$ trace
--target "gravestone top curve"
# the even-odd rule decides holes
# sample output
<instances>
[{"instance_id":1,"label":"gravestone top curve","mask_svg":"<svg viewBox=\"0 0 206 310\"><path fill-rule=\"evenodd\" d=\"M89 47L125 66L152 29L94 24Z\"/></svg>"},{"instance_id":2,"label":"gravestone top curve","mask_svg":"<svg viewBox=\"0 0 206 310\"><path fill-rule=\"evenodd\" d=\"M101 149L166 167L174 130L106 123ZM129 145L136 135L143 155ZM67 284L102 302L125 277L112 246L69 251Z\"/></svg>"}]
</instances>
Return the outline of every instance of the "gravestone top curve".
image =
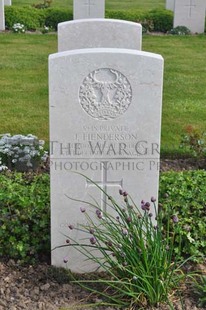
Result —
<instances>
[{"instance_id":1,"label":"gravestone top curve","mask_svg":"<svg viewBox=\"0 0 206 310\"><path fill-rule=\"evenodd\" d=\"M74 49L87 48L126 48L130 49L141 50L142 40L142 28L141 24L136 23L127 21L110 19L94 18L96 19L86 19L64 22L58 24L58 52Z\"/></svg>"}]
</instances>

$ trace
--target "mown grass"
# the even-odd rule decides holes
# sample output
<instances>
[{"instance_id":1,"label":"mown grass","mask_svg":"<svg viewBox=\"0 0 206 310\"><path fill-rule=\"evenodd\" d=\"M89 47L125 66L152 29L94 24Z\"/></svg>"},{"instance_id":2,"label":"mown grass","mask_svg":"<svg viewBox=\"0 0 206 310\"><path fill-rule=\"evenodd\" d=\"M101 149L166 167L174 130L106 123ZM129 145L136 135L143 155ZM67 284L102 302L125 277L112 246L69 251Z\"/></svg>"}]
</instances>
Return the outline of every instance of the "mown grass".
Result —
<instances>
[{"instance_id":1,"label":"mown grass","mask_svg":"<svg viewBox=\"0 0 206 310\"><path fill-rule=\"evenodd\" d=\"M48 64L48 55L56 51L56 35L47 36L39 35L25 35L1 34L0 39L0 50L2 54L0 61L0 98L1 112L0 133L10 132L11 134L18 133L26 134L31 133L35 134L48 141Z\"/></svg>"},{"instance_id":2,"label":"mown grass","mask_svg":"<svg viewBox=\"0 0 206 310\"><path fill-rule=\"evenodd\" d=\"M49 138L48 123L48 55L57 51L57 35L42 35L34 34L18 35L17 34L0 34L0 108L1 114L0 129L0 133L4 133L9 132L13 134L17 133L26 134L31 133L48 142ZM143 50L161 54L165 60L164 85L162 132L162 154L180 153L179 147L181 136L184 132L185 127L191 125L202 130L206 131L206 111L205 107L206 97L205 84L206 86L206 69L205 64L206 36L201 35L197 36L149 36L147 35L143 37Z\"/></svg>"},{"instance_id":3,"label":"mown grass","mask_svg":"<svg viewBox=\"0 0 206 310\"><path fill-rule=\"evenodd\" d=\"M206 94L205 86L206 80L206 71L204 55L206 48L206 38L203 34L198 36L144 36L143 43L143 50L161 54L164 58L165 62L164 79L163 113L162 124L162 153L180 153L179 144L180 144L181 136L185 131L185 129L189 124L202 131L206 131L206 108L205 110Z\"/></svg>"},{"instance_id":4,"label":"mown grass","mask_svg":"<svg viewBox=\"0 0 206 310\"><path fill-rule=\"evenodd\" d=\"M131 9L137 9L148 10L156 8L165 8L165 1L163 0L126 0L122 1L116 0L107 0L106 3L106 9L114 9L118 10ZM52 5L52 7L56 7L67 8L72 9L73 4L73 0L53 0ZM39 3L43 3L43 0L12 0L12 4L15 5L22 6L35 4Z\"/></svg>"}]
</instances>

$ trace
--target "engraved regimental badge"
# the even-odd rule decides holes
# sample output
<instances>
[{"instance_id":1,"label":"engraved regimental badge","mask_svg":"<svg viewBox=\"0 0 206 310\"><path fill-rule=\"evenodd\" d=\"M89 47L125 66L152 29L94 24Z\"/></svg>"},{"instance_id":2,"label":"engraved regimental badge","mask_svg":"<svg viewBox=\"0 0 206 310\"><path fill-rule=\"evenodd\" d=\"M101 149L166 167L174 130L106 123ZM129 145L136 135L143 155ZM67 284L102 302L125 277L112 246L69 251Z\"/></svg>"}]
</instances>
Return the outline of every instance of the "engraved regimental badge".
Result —
<instances>
[{"instance_id":1,"label":"engraved regimental badge","mask_svg":"<svg viewBox=\"0 0 206 310\"><path fill-rule=\"evenodd\" d=\"M82 84L79 90L79 100L81 105L85 112L89 114L92 117L99 120L111 120L116 118L123 114L128 108L131 102L132 98L132 89L130 84L127 78L123 74L116 70L108 68L101 68L92 72L84 79Z\"/></svg>"}]
</instances>

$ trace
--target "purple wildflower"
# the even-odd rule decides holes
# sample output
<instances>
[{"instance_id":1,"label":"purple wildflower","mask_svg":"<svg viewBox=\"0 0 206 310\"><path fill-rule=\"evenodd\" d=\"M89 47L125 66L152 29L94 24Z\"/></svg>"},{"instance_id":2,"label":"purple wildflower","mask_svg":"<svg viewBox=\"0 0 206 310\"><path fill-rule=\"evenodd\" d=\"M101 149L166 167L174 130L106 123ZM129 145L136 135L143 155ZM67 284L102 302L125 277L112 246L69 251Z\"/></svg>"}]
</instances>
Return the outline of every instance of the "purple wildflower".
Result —
<instances>
[{"instance_id":1,"label":"purple wildflower","mask_svg":"<svg viewBox=\"0 0 206 310\"><path fill-rule=\"evenodd\" d=\"M68 262L68 258L66 256L63 260L64 263L67 263Z\"/></svg>"},{"instance_id":2,"label":"purple wildflower","mask_svg":"<svg viewBox=\"0 0 206 310\"><path fill-rule=\"evenodd\" d=\"M74 225L70 225L72 224L68 225L68 227L71 231L72 230L74 229Z\"/></svg>"},{"instance_id":3,"label":"purple wildflower","mask_svg":"<svg viewBox=\"0 0 206 310\"><path fill-rule=\"evenodd\" d=\"M93 245L96 244L97 241L95 237L91 237L90 239L90 243Z\"/></svg>"},{"instance_id":4,"label":"purple wildflower","mask_svg":"<svg viewBox=\"0 0 206 310\"><path fill-rule=\"evenodd\" d=\"M121 188L119 191L120 196L121 195L123 195L123 190Z\"/></svg>"},{"instance_id":5,"label":"purple wildflower","mask_svg":"<svg viewBox=\"0 0 206 310\"><path fill-rule=\"evenodd\" d=\"M150 209L150 203L148 202L144 203L145 204L141 203L141 207L143 211L149 211Z\"/></svg>"},{"instance_id":6,"label":"purple wildflower","mask_svg":"<svg viewBox=\"0 0 206 310\"><path fill-rule=\"evenodd\" d=\"M156 202L156 198L152 196L151 198L151 202L154 202L152 203Z\"/></svg>"},{"instance_id":7,"label":"purple wildflower","mask_svg":"<svg viewBox=\"0 0 206 310\"><path fill-rule=\"evenodd\" d=\"M176 216L178 215L173 215L172 217L173 223L178 223L179 221L178 217Z\"/></svg>"},{"instance_id":8,"label":"purple wildflower","mask_svg":"<svg viewBox=\"0 0 206 310\"><path fill-rule=\"evenodd\" d=\"M132 218L130 217L129 216L126 220L127 223L131 223L132 222Z\"/></svg>"},{"instance_id":9,"label":"purple wildflower","mask_svg":"<svg viewBox=\"0 0 206 310\"><path fill-rule=\"evenodd\" d=\"M97 217L100 219L104 218L103 217L103 215L101 211L97 209L96 212Z\"/></svg>"},{"instance_id":10,"label":"purple wildflower","mask_svg":"<svg viewBox=\"0 0 206 310\"><path fill-rule=\"evenodd\" d=\"M128 195L128 194L125 190L122 195L125 197L129 196Z\"/></svg>"},{"instance_id":11,"label":"purple wildflower","mask_svg":"<svg viewBox=\"0 0 206 310\"><path fill-rule=\"evenodd\" d=\"M94 234L94 229L92 228L90 228L89 232L90 234Z\"/></svg>"},{"instance_id":12,"label":"purple wildflower","mask_svg":"<svg viewBox=\"0 0 206 310\"><path fill-rule=\"evenodd\" d=\"M70 242L70 240L68 239L66 239L66 243L69 244Z\"/></svg>"},{"instance_id":13,"label":"purple wildflower","mask_svg":"<svg viewBox=\"0 0 206 310\"><path fill-rule=\"evenodd\" d=\"M80 210L83 214L86 210L86 208L84 207L80 207Z\"/></svg>"},{"instance_id":14,"label":"purple wildflower","mask_svg":"<svg viewBox=\"0 0 206 310\"><path fill-rule=\"evenodd\" d=\"M113 247L111 246L113 245L111 241L109 241L107 242L104 243L109 247Z\"/></svg>"},{"instance_id":15,"label":"purple wildflower","mask_svg":"<svg viewBox=\"0 0 206 310\"><path fill-rule=\"evenodd\" d=\"M123 235L126 235L124 236L128 235L128 230L125 228L123 228L122 231Z\"/></svg>"},{"instance_id":16,"label":"purple wildflower","mask_svg":"<svg viewBox=\"0 0 206 310\"><path fill-rule=\"evenodd\" d=\"M147 211L149 211L150 207L150 203L148 202L146 202L145 205Z\"/></svg>"}]
</instances>

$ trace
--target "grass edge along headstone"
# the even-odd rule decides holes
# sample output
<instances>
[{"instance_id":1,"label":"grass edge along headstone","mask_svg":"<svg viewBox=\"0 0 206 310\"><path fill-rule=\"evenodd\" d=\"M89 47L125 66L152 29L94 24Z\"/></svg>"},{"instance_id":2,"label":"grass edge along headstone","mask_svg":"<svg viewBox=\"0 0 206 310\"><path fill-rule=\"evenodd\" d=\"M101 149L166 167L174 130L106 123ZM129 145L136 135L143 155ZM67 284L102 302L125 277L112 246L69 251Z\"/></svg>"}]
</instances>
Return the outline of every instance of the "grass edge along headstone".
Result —
<instances>
[{"instance_id":1,"label":"grass edge along headstone","mask_svg":"<svg viewBox=\"0 0 206 310\"><path fill-rule=\"evenodd\" d=\"M73 19L87 19L92 18L90 19L97 18L104 18L105 14L105 0L73 0Z\"/></svg>"},{"instance_id":2,"label":"grass edge along headstone","mask_svg":"<svg viewBox=\"0 0 206 310\"><path fill-rule=\"evenodd\" d=\"M5 20L4 5L4 0L0 0L0 31L4 31L5 29Z\"/></svg>"},{"instance_id":3,"label":"grass edge along headstone","mask_svg":"<svg viewBox=\"0 0 206 310\"><path fill-rule=\"evenodd\" d=\"M204 33L205 25L205 21L206 1L204 0L175 0L174 15L173 27L181 26L185 26L186 27L193 33Z\"/></svg>"},{"instance_id":4,"label":"grass edge along headstone","mask_svg":"<svg viewBox=\"0 0 206 310\"><path fill-rule=\"evenodd\" d=\"M92 201L92 197L98 202L103 210L111 211L107 205L106 198L100 191L83 177L71 171L82 173L96 182L120 203L119 189L123 188L128 191L138 205L142 199L150 200L151 196L158 196L159 173L159 159L161 120L163 72L163 60L160 55L139 51L124 49L93 48L89 49L74 50L50 55L49 60L49 81L51 162L51 239L52 249L65 244L67 236L83 242L89 242L89 236L68 228L70 224L76 227L85 222L84 216L79 209L85 204L68 199L70 197L84 201ZM93 271L97 266L88 262L84 256L72 247L62 247L52 251L52 265L66 267L63 261L66 256L68 260L67 268L74 272L82 273ZM87 213L90 207L86 206Z\"/></svg>"},{"instance_id":5,"label":"grass edge along headstone","mask_svg":"<svg viewBox=\"0 0 206 310\"><path fill-rule=\"evenodd\" d=\"M65 22L58 24L58 51L60 52L68 50L86 48L100 47L109 48L125 48L132 49L141 50L142 40L142 26L137 23L127 21L111 19L84 19L78 20Z\"/></svg>"}]
</instances>

